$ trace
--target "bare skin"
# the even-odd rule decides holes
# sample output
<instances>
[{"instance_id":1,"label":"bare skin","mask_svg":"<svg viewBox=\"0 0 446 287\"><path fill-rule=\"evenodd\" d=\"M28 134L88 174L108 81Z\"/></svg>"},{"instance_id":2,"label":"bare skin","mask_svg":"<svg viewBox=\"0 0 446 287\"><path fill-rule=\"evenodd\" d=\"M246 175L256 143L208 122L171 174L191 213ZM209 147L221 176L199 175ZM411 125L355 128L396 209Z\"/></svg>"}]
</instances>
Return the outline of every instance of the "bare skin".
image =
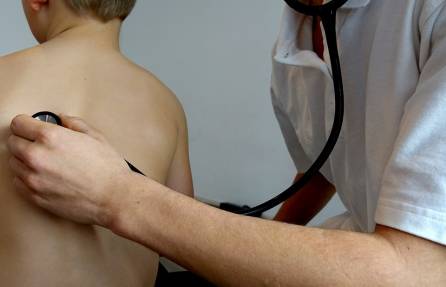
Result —
<instances>
[{"instance_id":1,"label":"bare skin","mask_svg":"<svg viewBox=\"0 0 446 287\"><path fill-rule=\"evenodd\" d=\"M100 134L78 119L65 118L65 124L83 132L77 133L52 125L38 122L26 116L18 116L12 121L11 128L14 135L9 138L8 146L13 156L10 161L11 168L16 175L15 184L18 191L34 203L60 216L78 222L102 225L125 237L139 242L203 276L219 286L371 286L446 286L446 250L443 246L385 226L377 226L375 233L369 234L303 227L231 214L207 206L144 177L129 172L111 145ZM84 169L78 169L87 159L92 163ZM68 143L64 146L53 139L62 138ZM79 149L76 154L70 151L77 145ZM40 162L38 158L47 158L46 162Z\"/></svg>"},{"instance_id":2,"label":"bare skin","mask_svg":"<svg viewBox=\"0 0 446 287\"><path fill-rule=\"evenodd\" d=\"M385 226L377 226L375 233L367 234L310 228L234 215L212 208L174 191L150 179L129 172L119 155L100 133L79 119L64 117L65 126L78 132L37 121L23 115L14 118L11 124L12 135L8 140L8 147L11 153L10 166L15 175L14 184L19 192L32 202L60 216L80 223L101 225L157 251L186 267L197 272L220 286L316 286L446 286L446 247ZM321 192L319 198L324 199L330 192ZM307 217L311 217L312 212L309 208ZM323 184L327 189L331 189L330 185Z\"/></svg>"},{"instance_id":3,"label":"bare skin","mask_svg":"<svg viewBox=\"0 0 446 287\"><path fill-rule=\"evenodd\" d=\"M336 192L335 187L329 182L325 178L322 174L318 173L301 191L293 196L284 203L274 218L277 221L301 225L307 225L328 203ZM298 174L296 181L304 175L302 174Z\"/></svg>"},{"instance_id":4,"label":"bare skin","mask_svg":"<svg viewBox=\"0 0 446 287\"><path fill-rule=\"evenodd\" d=\"M106 24L93 21L88 21L68 29L55 29L50 41L33 48L0 58L0 164L0 267L0 286L117 286L153 286L158 266L158 255L142 246L122 238L101 227L77 224L59 218L33 205L14 191L13 176L8 167L9 154L6 147L9 131L10 119L17 113L30 115L38 111L49 110L58 113L67 113L85 118L94 124L117 149L121 156L127 159L153 179L187 195L192 196L192 184L187 152L187 134L183 110L173 94L152 75L128 61L120 54L118 40L120 21L116 20Z\"/></svg>"}]
</instances>

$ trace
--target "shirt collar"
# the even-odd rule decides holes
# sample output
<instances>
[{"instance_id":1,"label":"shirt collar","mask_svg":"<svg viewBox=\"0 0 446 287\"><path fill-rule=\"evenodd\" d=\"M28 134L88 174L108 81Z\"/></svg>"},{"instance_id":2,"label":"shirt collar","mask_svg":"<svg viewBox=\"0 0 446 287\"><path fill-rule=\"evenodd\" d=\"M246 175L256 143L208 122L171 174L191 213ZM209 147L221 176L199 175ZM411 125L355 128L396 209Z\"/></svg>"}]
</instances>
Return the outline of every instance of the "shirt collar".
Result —
<instances>
[{"instance_id":1,"label":"shirt collar","mask_svg":"<svg viewBox=\"0 0 446 287\"><path fill-rule=\"evenodd\" d=\"M340 8L343 9L352 9L361 8L366 6L369 4L370 0L349 0Z\"/></svg>"}]
</instances>

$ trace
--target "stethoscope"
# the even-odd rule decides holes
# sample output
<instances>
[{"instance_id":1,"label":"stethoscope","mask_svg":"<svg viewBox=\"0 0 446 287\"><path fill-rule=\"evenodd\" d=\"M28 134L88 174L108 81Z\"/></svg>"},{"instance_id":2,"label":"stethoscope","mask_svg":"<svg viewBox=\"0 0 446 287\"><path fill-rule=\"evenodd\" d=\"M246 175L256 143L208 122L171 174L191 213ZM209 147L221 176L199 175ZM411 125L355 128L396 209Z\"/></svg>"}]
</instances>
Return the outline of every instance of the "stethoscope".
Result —
<instances>
[{"instance_id":1,"label":"stethoscope","mask_svg":"<svg viewBox=\"0 0 446 287\"><path fill-rule=\"evenodd\" d=\"M331 132L327 141L323 149L315 161L299 180L287 189L275 197L259 205L252 208L244 208L230 211L243 215L252 216L258 216L267 211L277 206L291 197L304 187L319 171L328 159L334 148L339 137L342 128L344 112L344 96L341 69L337 45L336 24L336 10L345 4L348 0L340 0L324 1L324 4L311 4L316 0L284 0L295 11L309 16L320 17L324 29L329 52L332 71L335 97L335 114ZM51 112L40 112L32 116L36 119L62 126L61 119L55 114ZM126 161L130 169L135 172L144 175L141 171L131 164L130 162Z\"/></svg>"}]
</instances>

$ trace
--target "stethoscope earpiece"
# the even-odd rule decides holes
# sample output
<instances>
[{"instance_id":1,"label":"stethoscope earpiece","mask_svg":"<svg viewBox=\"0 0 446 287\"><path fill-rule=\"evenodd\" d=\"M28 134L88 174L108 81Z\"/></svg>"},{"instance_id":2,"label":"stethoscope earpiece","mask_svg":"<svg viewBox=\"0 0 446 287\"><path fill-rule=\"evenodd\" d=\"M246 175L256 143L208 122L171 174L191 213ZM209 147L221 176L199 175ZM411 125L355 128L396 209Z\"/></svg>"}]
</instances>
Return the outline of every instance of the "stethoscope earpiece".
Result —
<instances>
[{"instance_id":1,"label":"stethoscope earpiece","mask_svg":"<svg viewBox=\"0 0 446 287\"><path fill-rule=\"evenodd\" d=\"M44 122L51 123L61 126L62 126L62 122L59 116L51 112L46 111L42 111L42 112L37 113L32 116L33 118Z\"/></svg>"}]
</instances>

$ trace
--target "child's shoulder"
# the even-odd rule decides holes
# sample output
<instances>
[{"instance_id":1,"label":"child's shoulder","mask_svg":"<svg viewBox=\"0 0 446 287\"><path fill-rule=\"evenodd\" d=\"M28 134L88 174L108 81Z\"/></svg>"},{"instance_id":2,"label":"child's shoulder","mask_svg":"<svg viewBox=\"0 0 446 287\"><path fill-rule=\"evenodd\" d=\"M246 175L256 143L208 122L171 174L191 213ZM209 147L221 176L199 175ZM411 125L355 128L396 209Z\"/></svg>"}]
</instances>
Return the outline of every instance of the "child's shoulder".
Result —
<instances>
[{"instance_id":1,"label":"child's shoulder","mask_svg":"<svg viewBox=\"0 0 446 287\"><path fill-rule=\"evenodd\" d=\"M34 55L38 54L39 46L35 46L35 47L28 48L12 52L8 54L0 56L0 63L4 63L11 62L20 61L33 56Z\"/></svg>"},{"instance_id":2,"label":"child's shoulder","mask_svg":"<svg viewBox=\"0 0 446 287\"><path fill-rule=\"evenodd\" d=\"M0 86L7 87L14 83L18 83L20 78L28 71L32 70L34 66L38 66L44 60L39 46L34 47L21 50L8 54L0 56L0 78L3 80ZM8 81L8 79L14 79L14 81Z\"/></svg>"},{"instance_id":3,"label":"child's shoulder","mask_svg":"<svg viewBox=\"0 0 446 287\"><path fill-rule=\"evenodd\" d=\"M148 101L157 103L156 108L161 108L168 114L173 116L181 122L185 121L184 113L182 105L173 91L168 87L155 75L150 71L126 59L126 73L127 83L133 83L128 85L133 89L134 88L139 89L139 94L145 97Z\"/></svg>"},{"instance_id":4,"label":"child's shoulder","mask_svg":"<svg viewBox=\"0 0 446 287\"><path fill-rule=\"evenodd\" d=\"M23 75L35 62L36 57L32 56L38 54L37 50L34 48L29 48L22 50L18 51L8 54L0 56L0 79L3 79L0 83L0 89L10 88L12 84L17 84L20 80Z\"/></svg>"}]
</instances>

